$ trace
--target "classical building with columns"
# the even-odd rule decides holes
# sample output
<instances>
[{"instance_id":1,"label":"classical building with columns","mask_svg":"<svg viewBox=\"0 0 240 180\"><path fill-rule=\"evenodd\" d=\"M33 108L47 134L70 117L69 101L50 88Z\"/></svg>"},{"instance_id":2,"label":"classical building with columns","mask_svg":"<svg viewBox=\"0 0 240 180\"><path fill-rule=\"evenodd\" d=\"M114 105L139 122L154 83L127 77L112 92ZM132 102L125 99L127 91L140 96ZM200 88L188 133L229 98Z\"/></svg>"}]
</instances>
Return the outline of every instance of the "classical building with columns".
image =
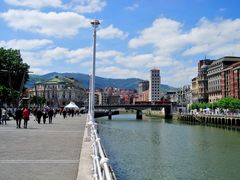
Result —
<instances>
[{"instance_id":1,"label":"classical building with columns","mask_svg":"<svg viewBox=\"0 0 240 180\"><path fill-rule=\"evenodd\" d=\"M81 86L80 82L73 78L55 76L55 77L49 80L35 83L34 87L29 89L28 92L30 97L34 96L45 97L46 101L46 105L53 107L60 107L64 106L70 102L70 101L74 101L78 106L80 106L84 105L84 101L86 100L86 93L85 89Z\"/></svg>"}]
</instances>

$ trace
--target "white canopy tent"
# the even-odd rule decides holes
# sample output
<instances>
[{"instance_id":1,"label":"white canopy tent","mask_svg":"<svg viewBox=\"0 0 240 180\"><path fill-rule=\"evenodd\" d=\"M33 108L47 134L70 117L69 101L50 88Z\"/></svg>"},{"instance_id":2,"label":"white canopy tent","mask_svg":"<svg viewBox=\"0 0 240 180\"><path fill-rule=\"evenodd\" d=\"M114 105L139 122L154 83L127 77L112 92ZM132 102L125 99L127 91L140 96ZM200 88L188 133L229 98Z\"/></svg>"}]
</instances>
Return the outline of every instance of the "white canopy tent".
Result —
<instances>
[{"instance_id":1,"label":"white canopy tent","mask_svg":"<svg viewBox=\"0 0 240 180\"><path fill-rule=\"evenodd\" d=\"M64 109L70 109L79 110L79 108L75 103L71 101L69 104L64 107Z\"/></svg>"}]
</instances>

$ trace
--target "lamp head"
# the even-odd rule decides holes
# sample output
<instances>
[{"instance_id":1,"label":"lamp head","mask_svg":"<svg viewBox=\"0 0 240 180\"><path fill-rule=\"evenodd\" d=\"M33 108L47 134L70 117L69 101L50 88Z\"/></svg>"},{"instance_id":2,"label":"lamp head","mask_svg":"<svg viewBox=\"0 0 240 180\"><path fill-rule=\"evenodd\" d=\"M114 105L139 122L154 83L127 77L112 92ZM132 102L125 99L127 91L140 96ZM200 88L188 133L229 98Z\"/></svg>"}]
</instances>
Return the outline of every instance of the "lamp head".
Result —
<instances>
[{"instance_id":1,"label":"lamp head","mask_svg":"<svg viewBox=\"0 0 240 180\"><path fill-rule=\"evenodd\" d=\"M97 28L100 23L99 20L95 19L92 21L91 22L92 26Z\"/></svg>"}]
</instances>

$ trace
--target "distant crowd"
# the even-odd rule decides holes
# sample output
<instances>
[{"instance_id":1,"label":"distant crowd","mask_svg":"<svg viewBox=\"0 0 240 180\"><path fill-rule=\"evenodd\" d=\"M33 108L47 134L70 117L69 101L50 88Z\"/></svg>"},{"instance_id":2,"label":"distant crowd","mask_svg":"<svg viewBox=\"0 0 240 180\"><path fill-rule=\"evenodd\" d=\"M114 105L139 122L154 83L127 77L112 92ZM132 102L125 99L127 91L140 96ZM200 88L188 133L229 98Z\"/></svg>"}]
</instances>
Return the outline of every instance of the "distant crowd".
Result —
<instances>
[{"instance_id":1,"label":"distant crowd","mask_svg":"<svg viewBox=\"0 0 240 180\"><path fill-rule=\"evenodd\" d=\"M42 123L40 122L42 121L44 125L48 120L49 125L50 124L52 124L53 117L54 118L55 118L57 114L62 115L64 119L68 117L80 116L80 112L81 111L72 109L56 108L52 108L48 107L42 108L26 108L28 107L20 108L22 107L14 108L9 108L4 107L0 108L0 124L2 125L7 124L7 120L9 120L11 116L15 121L16 119L16 128L21 128L21 120L23 120L24 124L23 128L27 128L28 122L30 118L30 114L31 114L35 117L34 121L37 121L38 124Z\"/></svg>"}]
</instances>

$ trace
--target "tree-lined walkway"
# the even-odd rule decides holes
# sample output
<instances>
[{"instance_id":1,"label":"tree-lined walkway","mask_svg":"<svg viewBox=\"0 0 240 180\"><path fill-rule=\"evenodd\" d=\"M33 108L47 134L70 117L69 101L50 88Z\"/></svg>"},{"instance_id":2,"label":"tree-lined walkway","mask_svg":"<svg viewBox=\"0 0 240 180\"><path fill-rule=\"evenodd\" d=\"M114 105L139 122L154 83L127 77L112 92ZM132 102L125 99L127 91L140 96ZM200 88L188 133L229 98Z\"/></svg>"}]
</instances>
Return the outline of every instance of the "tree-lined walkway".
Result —
<instances>
[{"instance_id":1,"label":"tree-lined walkway","mask_svg":"<svg viewBox=\"0 0 240 180\"><path fill-rule=\"evenodd\" d=\"M80 154L86 119L85 114L80 117L69 117L65 119L61 116L57 115L53 120L53 124L38 124L31 115L28 126L28 129L16 129L15 120L8 121L6 125L0 125L0 179L17 180L75 180L77 176Z\"/></svg>"}]
</instances>

